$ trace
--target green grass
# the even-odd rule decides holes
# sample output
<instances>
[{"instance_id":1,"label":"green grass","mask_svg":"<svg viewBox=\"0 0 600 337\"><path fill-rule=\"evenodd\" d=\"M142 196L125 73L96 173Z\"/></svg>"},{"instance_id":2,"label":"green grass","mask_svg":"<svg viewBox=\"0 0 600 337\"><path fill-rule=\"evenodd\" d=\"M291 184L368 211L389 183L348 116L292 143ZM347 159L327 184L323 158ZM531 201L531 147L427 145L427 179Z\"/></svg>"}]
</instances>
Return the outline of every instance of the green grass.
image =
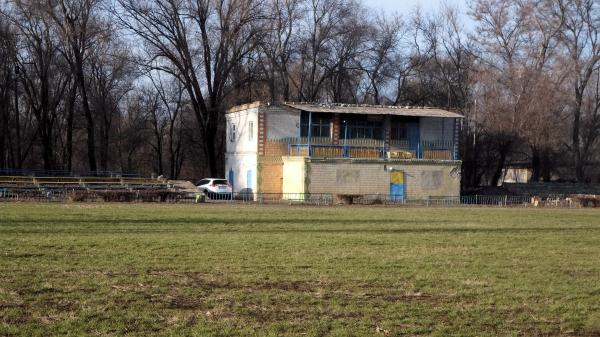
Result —
<instances>
[{"instance_id":1,"label":"green grass","mask_svg":"<svg viewBox=\"0 0 600 337\"><path fill-rule=\"evenodd\" d=\"M356 207L329 208L171 205L25 204L0 204L0 336L441 336L600 336L600 212L592 210L515 209L463 209Z\"/></svg>"}]
</instances>

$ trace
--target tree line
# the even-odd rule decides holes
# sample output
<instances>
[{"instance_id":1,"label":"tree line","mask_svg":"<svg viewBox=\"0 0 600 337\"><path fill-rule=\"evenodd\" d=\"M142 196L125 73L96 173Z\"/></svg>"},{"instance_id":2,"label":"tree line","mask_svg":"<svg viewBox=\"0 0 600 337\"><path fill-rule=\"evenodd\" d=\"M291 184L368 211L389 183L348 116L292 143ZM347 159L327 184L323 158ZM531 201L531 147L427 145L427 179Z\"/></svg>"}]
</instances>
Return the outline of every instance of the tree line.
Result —
<instances>
[{"instance_id":1,"label":"tree line","mask_svg":"<svg viewBox=\"0 0 600 337\"><path fill-rule=\"evenodd\" d=\"M475 24L464 27L464 13L446 5L436 12L417 8L409 13L388 14L355 0L10 0L0 5L0 167L57 169L71 171L118 171L179 177L222 176L224 156L224 110L233 105L256 100L352 103L444 107L465 115L460 134L464 189L497 184L508 165L521 164L531 168L534 182L558 177L585 182L598 178L594 166L599 162L600 110L600 4L593 0L472 0L467 13Z\"/></svg>"}]
</instances>

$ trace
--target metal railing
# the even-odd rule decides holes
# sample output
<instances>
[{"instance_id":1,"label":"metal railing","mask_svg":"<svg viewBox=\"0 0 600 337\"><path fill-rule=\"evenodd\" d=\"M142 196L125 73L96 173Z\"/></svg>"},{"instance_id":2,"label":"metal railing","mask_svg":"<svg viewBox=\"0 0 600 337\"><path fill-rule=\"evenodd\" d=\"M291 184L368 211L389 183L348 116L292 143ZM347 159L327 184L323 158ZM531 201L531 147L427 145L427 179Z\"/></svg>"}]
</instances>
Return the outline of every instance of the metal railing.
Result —
<instances>
[{"instance_id":1,"label":"metal railing","mask_svg":"<svg viewBox=\"0 0 600 337\"><path fill-rule=\"evenodd\" d=\"M0 188L0 202L160 202L165 203L252 204L259 205L270 204L332 206L337 205L369 205L427 207L547 207L566 208L585 207L590 205L577 198L564 197L536 198L521 196L488 196L480 195L448 197L429 197L406 199L399 195L372 194L358 195L344 195L324 193L254 193L250 192L209 194L190 192L181 192L158 189L136 190L129 189L115 190L61 189L14 189Z\"/></svg>"},{"instance_id":2,"label":"metal railing","mask_svg":"<svg viewBox=\"0 0 600 337\"><path fill-rule=\"evenodd\" d=\"M301 156L317 158L346 158L369 159L405 159L428 160L458 160L458 151L455 143L442 141L423 141L414 143L406 141L391 141L387 147L382 140L366 139L340 140L340 144L335 144L325 141L321 138L313 139L301 138L303 139L287 139L288 156Z\"/></svg>"}]
</instances>

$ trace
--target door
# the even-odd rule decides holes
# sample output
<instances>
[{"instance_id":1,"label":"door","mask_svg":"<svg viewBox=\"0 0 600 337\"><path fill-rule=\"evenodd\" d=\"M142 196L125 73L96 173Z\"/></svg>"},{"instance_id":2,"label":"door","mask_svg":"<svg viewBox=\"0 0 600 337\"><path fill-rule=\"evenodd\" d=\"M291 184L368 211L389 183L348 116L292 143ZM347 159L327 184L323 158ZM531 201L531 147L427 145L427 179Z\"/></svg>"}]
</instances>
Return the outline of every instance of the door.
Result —
<instances>
[{"instance_id":1,"label":"door","mask_svg":"<svg viewBox=\"0 0 600 337\"><path fill-rule=\"evenodd\" d=\"M418 159L422 158L421 153L422 149L420 147L420 132L419 123L408 123L407 126L407 136L409 144L410 151L414 153L417 159Z\"/></svg>"},{"instance_id":2,"label":"door","mask_svg":"<svg viewBox=\"0 0 600 337\"><path fill-rule=\"evenodd\" d=\"M253 183L252 185L253 179L253 174L252 170L248 170L247 173L247 182L246 186L248 190L249 188L249 192L253 192Z\"/></svg>"},{"instance_id":3,"label":"door","mask_svg":"<svg viewBox=\"0 0 600 337\"><path fill-rule=\"evenodd\" d=\"M405 199L405 175L403 171L394 170L389 174L391 174L390 181L390 193L391 201L398 202L403 202Z\"/></svg>"},{"instance_id":4,"label":"door","mask_svg":"<svg viewBox=\"0 0 600 337\"><path fill-rule=\"evenodd\" d=\"M230 168L228 175L228 180L232 188L232 192L233 190L235 193L234 178L234 173L233 169Z\"/></svg>"}]
</instances>

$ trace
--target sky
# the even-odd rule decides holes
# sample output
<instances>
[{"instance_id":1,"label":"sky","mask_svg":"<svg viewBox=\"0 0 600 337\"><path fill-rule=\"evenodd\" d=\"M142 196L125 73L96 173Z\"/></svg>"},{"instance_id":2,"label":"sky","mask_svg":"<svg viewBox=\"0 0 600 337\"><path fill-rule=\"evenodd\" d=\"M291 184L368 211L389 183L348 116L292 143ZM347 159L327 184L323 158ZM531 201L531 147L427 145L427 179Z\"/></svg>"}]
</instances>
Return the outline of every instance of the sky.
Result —
<instances>
[{"instance_id":1,"label":"sky","mask_svg":"<svg viewBox=\"0 0 600 337\"><path fill-rule=\"evenodd\" d=\"M417 6L419 6L426 12L440 8L444 2L450 5L460 7L464 13L466 10L465 0L363 0L364 3L371 7L376 9L380 8L386 11L396 11L401 14L408 13Z\"/></svg>"},{"instance_id":2,"label":"sky","mask_svg":"<svg viewBox=\"0 0 600 337\"><path fill-rule=\"evenodd\" d=\"M467 14L468 6L467 8L466 0L363 0L363 3L372 8L378 10L382 10L388 13L396 12L403 15L408 15L415 7L419 6L424 13L429 13L434 12L441 8L444 3L454 7L458 7L463 16L465 27L470 29L473 25L473 23Z\"/></svg>"}]
</instances>

